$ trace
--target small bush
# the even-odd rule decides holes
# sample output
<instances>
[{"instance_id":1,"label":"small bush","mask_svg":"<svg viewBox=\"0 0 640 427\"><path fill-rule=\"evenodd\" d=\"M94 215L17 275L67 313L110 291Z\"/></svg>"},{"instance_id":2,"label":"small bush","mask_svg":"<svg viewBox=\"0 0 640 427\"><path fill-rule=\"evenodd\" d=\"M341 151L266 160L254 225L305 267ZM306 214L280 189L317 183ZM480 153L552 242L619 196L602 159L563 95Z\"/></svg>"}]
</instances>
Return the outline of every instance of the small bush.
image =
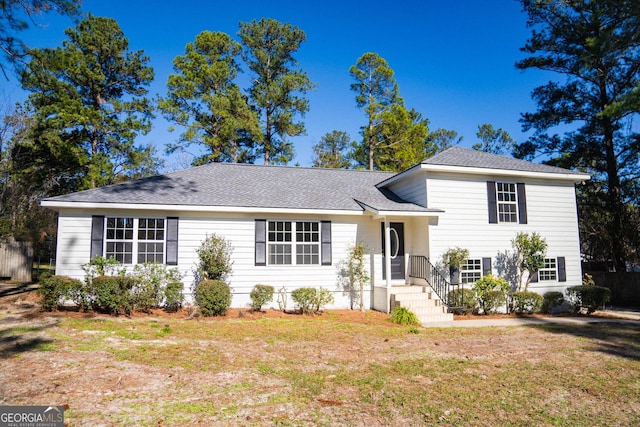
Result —
<instances>
[{"instance_id":1,"label":"small bush","mask_svg":"<svg viewBox=\"0 0 640 427\"><path fill-rule=\"evenodd\" d=\"M167 307L167 292L170 283L172 287L169 291L169 310L177 309L182 303L183 297L177 294L178 289L181 295L183 286L181 282L182 276L177 269L169 269L165 265L152 263L137 264L131 274L135 281L135 285L132 289L134 309L147 312L152 308L160 307L163 303Z\"/></svg>"},{"instance_id":2,"label":"small bush","mask_svg":"<svg viewBox=\"0 0 640 427\"><path fill-rule=\"evenodd\" d=\"M449 292L448 297L449 302L449 306L453 308L459 314L467 314L473 312L477 307L478 303L477 299L476 294L472 289L455 289Z\"/></svg>"},{"instance_id":3,"label":"small bush","mask_svg":"<svg viewBox=\"0 0 640 427\"><path fill-rule=\"evenodd\" d=\"M326 289L320 288L319 289L306 287L308 288L299 288L292 291L291 296L299 311L303 314L310 314L319 312L324 306L334 302L334 298L330 291Z\"/></svg>"},{"instance_id":4,"label":"small bush","mask_svg":"<svg viewBox=\"0 0 640 427\"><path fill-rule=\"evenodd\" d=\"M175 312L181 308L184 300L184 296L183 292L184 284L178 280L168 282L164 290L163 297L163 305L166 311Z\"/></svg>"},{"instance_id":5,"label":"small bush","mask_svg":"<svg viewBox=\"0 0 640 427\"><path fill-rule=\"evenodd\" d=\"M482 299L482 303L483 309L485 314L491 313L495 313L499 307L506 307L506 293L500 290L492 290L485 292Z\"/></svg>"},{"instance_id":6,"label":"small bush","mask_svg":"<svg viewBox=\"0 0 640 427\"><path fill-rule=\"evenodd\" d=\"M38 292L42 297L42 306L45 311L51 311L57 309L65 299L70 298L70 291L75 287L83 285L81 281L65 276L54 276L42 274L40 282Z\"/></svg>"},{"instance_id":7,"label":"small bush","mask_svg":"<svg viewBox=\"0 0 640 427\"><path fill-rule=\"evenodd\" d=\"M476 294L477 295L479 304L485 314L493 311L502 304L506 303L506 294L509 290L510 287L507 281L499 277L488 274L475 282L472 287Z\"/></svg>"},{"instance_id":8,"label":"small bush","mask_svg":"<svg viewBox=\"0 0 640 427\"><path fill-rule=\"evenodd\" d=\"M106 258L103 256L97 255L90 259L89 263L85 264L81 267L85 273L85 280L88 284L94 277L101 276L107 276L124 275L124 270L120 271L122 264L113 257Z\"/></svg>"},{"instance_id":9,"label":"small bush","mask_svg":"<svg viewBox=\"0 0 640 427\"><path fill-rule=\"evenodd\" d=\"M252 302L251 306L252 310L257 311L261 311L263 305L269 302L273 299L274 291L274 287L267 285L263 285L257 284L250 293L250 297Z\"/></svg>"},{"instance_id":10,"label":"small bush","mask_svg":"<svg viewBox=\"0 0 640 427\"><path fill-rule=\"evenodd\" d=\"M299 311L304 314L309 314L313 312L314 303L316 295L316 288L298 288L291 292L292 299L296 305Z\"/></svg>"},{"instance_id":11,"label":"small bush","mask_svg":"<svg viewBox=\"0 0 640 427\"><path fill-rule=\"evenodd\" d=\"M233 250L231 243L223 237L219 236L215 234L207 236L196 251L199 259L198 274L201 279L210 280L225 280L232 271L232 267L231 254Z\"/></svg>"},{"instance_id":12,"label":"small bush","mask_svg":"<svg viewBox=\"0 0 640 427\"><path fill-rule=\"evenodd\" d=\"M400 325L419 326L420 322L415 314L405 307L396 306L391 310L390 317L390 321Z\"/></svg>"},{"instance_id":13,"label":"small bush","mask_svg":"<svg viewBox=\"0 0 640 427\"><path fill-rule=\"evenodd\" d=\"M579 286L574 286L566 289L567 302L572 306L574 312L578 312L582 308L586 308L588 314L592 313L597 309L604 306L611 299L611 290L607 288L593 285L583 285Z\"/></svg>"},{"instance_id":14,"label":"small bush","mask_svg":"<svg viewBox=\"0 0 640 427\"><path fill-rule=\"evenodd\" d=\"M544 313L550 313L553 308L561 306L564 301L564 296L562 292L552 291L548 291L543 296L543 300L541 310Z\"/></svg>"},{"instance_id":15,"label":"small bush","mask_svg":"<svg viewBox=\"0 0 640 427\"><path fill-rule=\"evenodd\" d=\"M315 299L313 303L314 312L318 312L325 306L333 303L334 299L333 294L329 290L322 288L316 289L316 295Z\"/></svg>"},{"instance_id":16,"label":"small bush","mask_svg":"<svg viewBox=\"0 0 640 427\"><path fill-rule=\"evenodd\" d=\"M195 299L203 316L220 316L225 315L231 304L231 290L228 284L220 280L204 280L197 284L195 291Z\"/></svg>"},{"instance_id":17,"label":"small bush","mask_svg":"<svg viewBox=\"0 0 640 427\"><path fill-rule=\"evenodd\" d=\"M539 294L534 292L525 291L521 292L514 292L510 293L512 310L516 313L520 314L527 313L533 313L539 311L541 307L543 302L543 297Z\"/></svg>"},{"instance_id":18,"label":"small bush","mask_svg":"<svg viewBox=\"0 0 640 427\"><path fill-rule=\"evenodd\" d=\"M126 276L99 276L93 278L88 286L88 296L94 310L108 313L116 315L121 314L130 314L134 305L134 299L131 290L136 282L132 277Z\"/></svg>"}]
</instances>

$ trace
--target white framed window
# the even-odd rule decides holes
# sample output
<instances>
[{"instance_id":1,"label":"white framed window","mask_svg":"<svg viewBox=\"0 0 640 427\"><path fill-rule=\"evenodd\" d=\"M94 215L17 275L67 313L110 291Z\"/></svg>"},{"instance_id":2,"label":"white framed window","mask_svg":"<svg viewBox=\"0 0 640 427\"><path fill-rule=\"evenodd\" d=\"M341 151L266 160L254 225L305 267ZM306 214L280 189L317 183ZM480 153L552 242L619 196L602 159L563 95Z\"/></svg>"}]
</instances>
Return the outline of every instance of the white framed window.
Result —
<instances>
[{"instance_id":1,"label":"white framed window","mask_svg":"<svg viewBox=\"0 0 640 427\"><path fill-rule=\"evenodd\" d=\"M131 264L133 256L133 247L134 225L133 218L115 218L111 217L106 219L105 257L109 258L113 257L122 264Z\"/></svg>"},{"instance_id":2,"label":"white framed window","mask_svg":"<svg viewBox=\"0 0 640 427\"><path fill-rule=\"evenodd\" d=\"M153 263L164 263L165 229L165 220L162 218L138 218L138 251L137 249L138 257L137 263L141 264L146 262Z\"/></svg>"},{"instance_id":3,"label":"white framed window","mask_svg":"<svg viewBox=\"0 0 640 427\"><path fill-rule=\"evenodd\" d=\"M473 284L478 280L482 278L482 259L468 259L460 266L460 275L461 283L464 284L469 283Z\"/></svg>"},{"instance_id":4,"label":"white framed window","mask_svg":"<svg viewBox=\"0 0 640 427\"><path fill-rule=\"evenodd\" d=\"M558 279L557 258L544 258L544 267L538 271L538 277L539 281L554 281Z\"/></svg>"},{"instance_id":5,"label":"white framed window","mask_svg":"<svg viewBox=\"0 0 640 427\"><path fill-rule=\"evenodd\" d=\"M268 221L267 232L268 262L272 265L320 265L320 223L316 221Z\"/></svg>"},{"instance_id":6,"label":"white framed window","mask_svg":"<svg viewBox=\"0 0 640 427\"><path fill-rule=\"evenodd\" d=\"M165 247L165 218L140 218L136 219L124 217L107 217L105 223L105 249L104 253L106 258L112 257L123 264L134 264L134 254L138 254L135 261L140 264L145 262L158 263L164 263Z\"/></svg>"},{"instance_id":7,"label":"white framed window","mask_svg":"<svg viewBox=\"0 0 640 427\"><path fill-rule=\"evenodd\" d=\"M496 189L498 222L505 223L518 223L518 213L517 190L515 183L496 182Z\"/></svg>"}]
</instances>

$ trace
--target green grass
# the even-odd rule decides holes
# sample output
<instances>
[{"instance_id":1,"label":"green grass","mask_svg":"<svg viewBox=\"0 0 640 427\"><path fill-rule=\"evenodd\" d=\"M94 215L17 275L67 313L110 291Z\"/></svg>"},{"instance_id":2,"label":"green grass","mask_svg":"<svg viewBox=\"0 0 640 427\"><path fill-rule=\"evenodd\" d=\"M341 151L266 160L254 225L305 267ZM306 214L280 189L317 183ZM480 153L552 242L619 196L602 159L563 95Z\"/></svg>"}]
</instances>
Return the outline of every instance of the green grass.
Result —
<instances>
[{"instance_id":1,"label":"green grass","mask_svg":"<svg viewBox=\"0 0 640 427\"><path fill-rule=\"evenodd\" d=\"M282 319L194 321L167 319L64 319L56 326L47 330L50 337L47 360L56 360L57 368L113 376L122 380L122 385L104 384L107 392L97 404L99 408L112 407L111 400L119 403L108 418L100 418L99 411L79 408L83 393L96 393L97 382L86 390L75 383L73 375L56 374L70 381L60 389L74 389L74 395L60 394L73 409L66 416L72 425L104 423L147 425L170 424L246 425L339 425L562 426L640 426L640 327L615 324L505 328L420 329L420 334L407 333L407 326L342 323L328 315L320 318L295 317ZM0 338L41 333L37 327L22 326L0 331ZM133 373L141 373L136 386L126 383ZM64 364L65 355L73 355L73 363ZM27 350L21 353L22 362L31 355ZM7 401L19 400L19 396L6 396Z\"/></svg>"}]
</instances>

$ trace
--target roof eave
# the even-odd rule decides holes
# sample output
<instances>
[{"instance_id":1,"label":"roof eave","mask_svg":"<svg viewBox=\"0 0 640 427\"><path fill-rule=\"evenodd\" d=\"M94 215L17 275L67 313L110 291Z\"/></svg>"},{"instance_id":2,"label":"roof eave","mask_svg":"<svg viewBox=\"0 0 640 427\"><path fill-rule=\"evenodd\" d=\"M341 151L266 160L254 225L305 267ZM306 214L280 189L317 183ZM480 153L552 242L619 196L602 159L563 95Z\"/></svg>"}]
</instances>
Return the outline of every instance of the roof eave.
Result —
<instances>
[{"instance_id":1,"label":"roof eave","mask_svg":"<svg viewBox=\"0 0 640 427\"><path fill-rule=\"evenodd\" d=\"M510 176L516 176L532 178L568 181L576 183L585 181L590 179L590 175L581 173L565 173L526 171L505 169L499 169L475 167L440 165L426 164L420 164L420 169L430 172L438 172L455 173L475 175Z\"/></svg>"},{"instance_id":2,"label":"roof eave","mask_svg":"<svg viewBox=\"0 0 640 427\"><path fill-rule=\"evenodd\" d=\"M236 213L273 214L322 215L342 215L347 216L360 215L364 215L364 210L355 209L351 210L347 209L324 209L302 208L268 207L224 206L180 205L147 204L117 203L79 202L46 200L42 200L41 205L56 211L71 209L112 210L131 210L154 211L181 212Z\"/></svg>"}]
</instances>

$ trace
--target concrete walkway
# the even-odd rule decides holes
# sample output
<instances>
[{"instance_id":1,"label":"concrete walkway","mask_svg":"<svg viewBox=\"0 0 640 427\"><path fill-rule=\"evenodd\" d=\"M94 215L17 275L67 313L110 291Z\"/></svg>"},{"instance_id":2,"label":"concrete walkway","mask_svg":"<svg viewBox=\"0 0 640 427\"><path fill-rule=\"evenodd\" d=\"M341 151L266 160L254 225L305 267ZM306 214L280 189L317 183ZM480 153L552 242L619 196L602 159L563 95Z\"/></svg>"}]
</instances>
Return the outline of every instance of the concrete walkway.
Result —
<instances>
[{"instance_id":1,"label":"concrete walkway","mask_svg":"<svg viewBox=\"0 0 640 427\"><path fill-rule=\"evenodd\" d=\"M640 327L640 310L628 309L623 309L611 307L603 311L597 311L589 316L563 317L554 316L546 317L537 317L489 318L483 319L482 316L474 316L464 320L456 320L448 322L435 322L422 325L425 327L487 327L541 325L553 324L574 325L583 325L597 323L615 323L633 325Z\"/></svg>"}]
</instances>

